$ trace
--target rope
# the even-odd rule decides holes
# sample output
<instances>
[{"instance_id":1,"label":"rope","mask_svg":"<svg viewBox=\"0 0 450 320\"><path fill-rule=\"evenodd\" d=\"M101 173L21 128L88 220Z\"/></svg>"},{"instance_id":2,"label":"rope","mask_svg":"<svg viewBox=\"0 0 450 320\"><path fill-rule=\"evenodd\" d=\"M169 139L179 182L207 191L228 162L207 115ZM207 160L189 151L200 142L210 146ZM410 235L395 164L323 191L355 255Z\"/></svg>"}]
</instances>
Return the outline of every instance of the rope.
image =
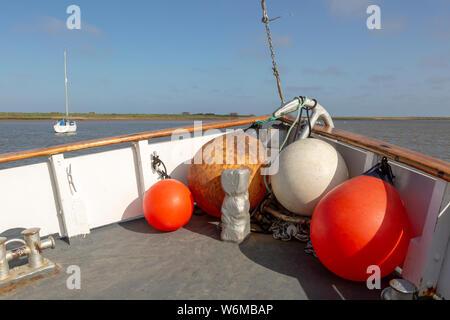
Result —
<instances>
[{"instance_id":1,"label":"rope","mask_svg":"<svg viewBox=\"0 0 450 320\"><path fill-rule=\"evenodd\" d=\"M297 115L295 121L291 124L289 129L284 140L279 149L280 152L284 147L290 136L292 130L297 123L301 118L302 112L305 107L304 105L305 105L307 98L305 97L300 96L293 98L298 100L299 104L297 108ZM263 120L255 120L255 122L250 126L252 127L255 125L260 125L268 122L275 121L282 117L282 115L281 115L277 117L271 116L270 118ZM269 193L273 193L269 187L267 180L267 175L264 175L264 183L266 188ZM308 113L307 112L308 118L308 123L310 122ZM271 163L269 163L267 167L270 167Z\"/></svg>"},{"instance_id":2,"label":"rope","mask_svg":"<svg viewBox=\"0 0 450 320\"><path fill-rule=\"evenodd\" d=\"M279 150L280 151L282 150L288 139L290 135L293 128L299 120L301 117L302 111L306 102L306 97L294 97L299 101L299 105L297 108L297 116L295 120L291 125L283 142ZM309 121L309 116L308 118L308 123Z\"/></svg>"},{"instance_id":3,"label":"rope","mask_svg":"<svg viewBox=\"0 0 450 320\"><path fill-rule=\"evenodd\" d=\"M287 241L291 240L293 238L301 242L305 243L304 252L311 255L316 256L310 240L309 227L306 223L297 223L290 221L280 220L280 218L273 217L268 221L272 221L267 231L271 232L274 238L278 240ZM297 109L297 116L290 126L288 130L285 138L279 149L280 153L283 150L291 134L294 127L298 124L295 136L299 135L298 134L303 110L305 110L309 129L309 136L311 135L310 108L305 106L307 98L300 96L295 98L299 103ZM251 219L259 210L259 216L263 213L261 208L263 203L272 195L272 191L267 180L267 175L264 175L264 183L268 192L260 203L253 210L250 215ZM257 120L249 127L253 128L259 126L260 129L262 124L278 120L282 115L276 117L272 116L264 121ZM220 223L218 227L220 231ZM270 167L271 163L267 165Z\"/></svg>"},{"instance_id":4,"label":"rope","mask_svg":"<svg viewBox=\"0 0 450 320\"><path fill-rule=\"evenodd\" d=\"M307 242L309 239L304 231L298 225L291 222L284 221L280 221L277 225L272 225L274 229L268 230L273 232L275 239L290 240L292 236L303 242ZM301 119L303 110L305 109L309 128L311 128L310 117L309 112L311 108L305 106L308 97L299 96L294 98L298 100L298 105L296 109L297 115L295 119L291 124L279 149L280 153L282 151L291 135L293 129ZM251 219L255 214L256 212L261 211L261 205L266 199L272 195L272 191L267 180L267 175L264 175L264 183L268 192L259 204L254 208L250 214ZM262 128L262 124L275 121L282 117L284 115L276 116L271 116L264 120L255 120L249 128L244 129L244 132L251 128L255 128L259 129ZM296 137L298 134L298 127L295 135ZM270 162L267 166L268 167L272 166ZM218 228L220 231L220 222ZM293 231L295 227L296 232ZM310 129L309 136L311 133Z\"/></svg>"},{"instance_id":5,"label":"rope","mask_svg":"<svg viewBox=\"0 0 450 320\"><path fill-rule=\"evenodd\" d=\"M273 19L269 19L268 16L265 3L265 0L262 0L261 5L262 5L263 15L262 21L265 25L268 42L271 54L272 62L273 66L272 68L274 76L276 77L277 83L278 92L281 100L281 104L284 104L284 100L280 82L278 69L277 68L274 51L272 41L269 25L269 22L277 19L281 17L278 17Z\"/></svg>"}]
</instances>

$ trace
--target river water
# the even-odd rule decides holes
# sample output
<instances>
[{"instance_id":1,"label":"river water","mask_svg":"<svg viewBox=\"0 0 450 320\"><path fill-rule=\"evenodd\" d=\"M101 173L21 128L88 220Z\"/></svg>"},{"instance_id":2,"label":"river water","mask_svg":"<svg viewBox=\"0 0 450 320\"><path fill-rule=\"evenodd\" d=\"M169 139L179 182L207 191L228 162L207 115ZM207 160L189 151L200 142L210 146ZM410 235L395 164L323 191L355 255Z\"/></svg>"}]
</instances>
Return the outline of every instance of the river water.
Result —
<instances>
[{"instance_id":1,"label":"river water","mask_svg":"<svg viewBox=\"0 0 450 320\"><path fill-rule=\"evenodd\" d=\"M66 135L53 133L53 121L15 121L0 121L0 154L69 143L118 135L135 133L167 128L192 125L192 121L77 121L78 130L76 134ZM335 120L335 126L340 129L371 137L450 162L450 121L444 120ZM0 164L0 169L26 163L34 163L44 161L40 158L12 163ZM65 156L71 156L100 150L96 149L92 151L78 151ZM120 147L119 145L102 149L108 149Z\"/></svg>"}]
</instances>

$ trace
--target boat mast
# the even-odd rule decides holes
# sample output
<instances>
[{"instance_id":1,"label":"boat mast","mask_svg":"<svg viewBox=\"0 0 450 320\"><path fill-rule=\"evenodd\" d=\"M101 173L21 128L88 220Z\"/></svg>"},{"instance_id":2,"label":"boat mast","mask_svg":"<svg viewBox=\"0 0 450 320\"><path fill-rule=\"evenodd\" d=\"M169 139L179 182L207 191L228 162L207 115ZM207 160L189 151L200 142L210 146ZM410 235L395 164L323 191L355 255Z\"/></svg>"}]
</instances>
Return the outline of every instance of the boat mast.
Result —
<instances>
[{"instance_id":1,"label":"boat mast","mask_svg":"<svg viewBox=\"0 0 450 320\"><path fill-rule=\"evenodd\" d=\"M66 108L66 119L68 119L68 82L67 75L66 58L66 50L64 50L64 62L65 80L65 90Z\"/></svg>"}]
</instances>

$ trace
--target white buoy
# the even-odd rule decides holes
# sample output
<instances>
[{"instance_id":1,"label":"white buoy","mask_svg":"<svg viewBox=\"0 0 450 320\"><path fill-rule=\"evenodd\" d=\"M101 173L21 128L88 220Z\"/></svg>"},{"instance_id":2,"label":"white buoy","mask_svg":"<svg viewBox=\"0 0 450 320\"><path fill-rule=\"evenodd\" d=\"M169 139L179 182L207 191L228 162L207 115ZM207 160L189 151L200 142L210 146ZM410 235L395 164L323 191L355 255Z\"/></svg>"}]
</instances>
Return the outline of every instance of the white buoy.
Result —
<instances>
[{"instance_id":1,"label":"white buoy","mask_svg":"<svg viewBox=\"0 0 450 320\"><path fill-rule=\"evenodd\" d=\"M271 181L273 192L278 201L287 209L292 212L301 215L308 216L312 215L317 204L326 193L349 178L347 166L343 158L337 150L330 144L321 140L313 138L306 138L308 139L297 140L284 149L279 156L279 168L277 173L271 177Z\"/></svg>"}]
</instances>

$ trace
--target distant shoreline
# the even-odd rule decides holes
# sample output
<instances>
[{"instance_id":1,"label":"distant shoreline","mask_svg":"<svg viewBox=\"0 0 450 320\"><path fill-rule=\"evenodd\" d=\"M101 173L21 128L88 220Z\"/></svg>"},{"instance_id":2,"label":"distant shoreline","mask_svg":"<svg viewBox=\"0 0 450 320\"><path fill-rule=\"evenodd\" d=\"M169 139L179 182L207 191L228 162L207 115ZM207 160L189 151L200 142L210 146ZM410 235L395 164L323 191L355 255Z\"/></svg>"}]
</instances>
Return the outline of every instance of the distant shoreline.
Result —
<instances>
[{"instance_id":1,"label":"distant shoreline","mask_svg":"<svg viewBox=\"0 0 450 320\"><path fill-rule=\"evenodd\" d=\"M161 121L179 121L202 120L227 120L241 118L251 117L255 115L236 115L196 114L110 114L88 113L74 113L69 116L70 119L80 121L89 121L112 120L119 120L123 121L130 120ZM66 114L54 113L22 113L0 112L0 120L53 120L53 121L64 118Z\"/></svg>"},{"instance_id":2,"label":"distant shoreline","mask_svg":"<svg viewBox=\"0 0 450 320\"><path fill-rule=\"evenodd\" d=\"M81 113L77 114L72 114L69 119L80 121L118 120L120 121L133 120L158 121L179 121L202 120L227 120L239 118L247 118L255 115L239 115L199 114L108 114L86 113ZM0 120L57 120L63 118L65 114L55 113L22 113L0 112ZM333 120L450 120L450 117L357 117L335 116Z\"/></svg>"},{"instance_id":3,"label":"distant shoreline","mask_svg":"<svg viewBox=\"0 0 450 320\"><path fill-rule=\"evenodd\" d=\"M450 120L450 117L332 117L333 120Z\"/></svg>"}]
</instances>

